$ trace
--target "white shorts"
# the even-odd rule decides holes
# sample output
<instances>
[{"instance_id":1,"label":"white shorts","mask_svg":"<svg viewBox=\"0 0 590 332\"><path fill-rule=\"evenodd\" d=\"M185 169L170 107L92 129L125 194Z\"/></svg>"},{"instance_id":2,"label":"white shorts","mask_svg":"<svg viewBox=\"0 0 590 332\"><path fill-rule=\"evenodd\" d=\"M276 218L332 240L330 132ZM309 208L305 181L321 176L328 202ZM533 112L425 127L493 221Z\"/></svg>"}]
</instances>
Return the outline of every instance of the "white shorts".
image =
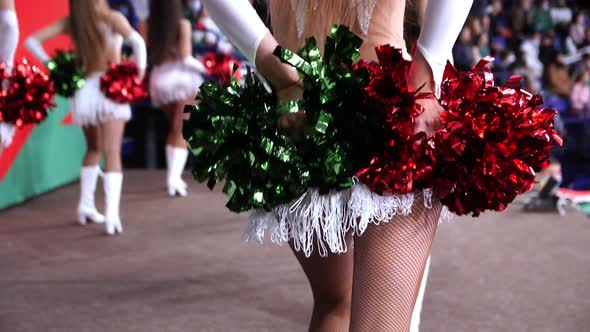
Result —
<instances>
[{"instance_id":1,"label":"white shorts","mask_svg":"<svg viewBox=\"0 0 590 332\"><path fill-rule=\"evenodd\" d=\"M76 125L83 126L92 126L112 120L117 119L128 121L131 117L131 108L129 104L121 104L107 98L100 89L100 79L103 73L96 73L85 78L85 85L77 91L71 100L71 109L73 117L73 121Z\"/></svg>"},{"instance_id":2,"label":"white shorts","mask_svg":"<svg viewBox=\"0 0 590 332\"><path fill-rule=\"evenodd\" d=\"M152 70L150 78L149 91L153 106L159 106L196 98L200 86L204 81L201 75L194 70L185 65L180 61L169 62L156 66Z\"/></svg>"}]
</instances>

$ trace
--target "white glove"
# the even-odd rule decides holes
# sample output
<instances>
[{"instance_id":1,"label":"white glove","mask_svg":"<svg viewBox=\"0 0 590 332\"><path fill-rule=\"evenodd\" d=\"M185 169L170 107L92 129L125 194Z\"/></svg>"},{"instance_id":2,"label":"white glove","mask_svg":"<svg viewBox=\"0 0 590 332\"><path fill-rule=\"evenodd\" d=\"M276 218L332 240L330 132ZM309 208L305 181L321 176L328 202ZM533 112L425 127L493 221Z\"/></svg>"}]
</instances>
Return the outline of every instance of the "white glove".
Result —
<instances>
[{"instance_id":1,"label":"white glove","mask_svg":"<svg viewBox=\"0 0 590 332\"><path fill-rule=\"evenodd\" d=\"M147 65L147 54L145 42L139 33L134 31L126 37L125 42L132 48L133 52L134 58L138 67L142 71L146 69Z\"/></svg>"},{"instance_id":2,"label":"white glove","mask_svg":"<svg viewBox=\"0 0 590 332\"><path fill-rule=\"evenodd\" d=\"M12 68L16 49L18 43L19 33L18 22L16 14L13 10L0 10L0 35L2 38L0 41L0 63L5 63L9 72Z\"/></svg>"},{"instance_id":3,"label":"white glove","mask_svg":"<svg viewBox=\"0 0 590 332\"><path fill-rule=\"evenodd\" d=\"M419 50L429 64L431 68L435 85L435 93L438 97L440 93L440 86L446 65L447 60L452 59L452 49L458 36L461 31L470 11L474 0L428 0L424 21L417 44Z\"/></svg>"}]
</instances>

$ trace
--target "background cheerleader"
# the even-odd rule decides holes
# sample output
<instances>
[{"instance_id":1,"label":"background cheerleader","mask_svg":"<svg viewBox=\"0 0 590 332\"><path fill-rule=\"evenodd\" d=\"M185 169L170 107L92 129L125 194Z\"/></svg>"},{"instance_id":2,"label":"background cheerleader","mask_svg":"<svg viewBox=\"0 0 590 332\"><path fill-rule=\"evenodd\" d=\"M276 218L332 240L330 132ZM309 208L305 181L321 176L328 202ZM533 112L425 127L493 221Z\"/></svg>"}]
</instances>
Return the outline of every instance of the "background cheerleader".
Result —
<instances>
[{"instance_id":1,"label":"background cheerleader","mask_svg":"<svg viewBox=\"0 0 590 332\"><path fill-rule=\"evenodd\" d=\"M123 37L133 50L134 56L142 76L146 66L146 52L144 40L129 24L124 16L108 7L106 0L86 1L69 0L70 15L54 22L36 33L26 41L27 48L40 60L45 63L50 59L40 44L61 34L69 34L74 42L79 63L84 69L86 84L77 91L71 101L71 106L74 122L82 127L87 145L87 151L84 157L81 172L80 202L78 208L78 221L84 225L88 220L99 223L106 221L106 232L111 235L123 232L119 212L119 205L123 178L121 158L121 146L125 123L131 116L130 105L117 103L106 98L100 90L100 79L110 63L120 63ZM101 215L95 208L94 195L97 179L100 173L99 163L101 156L105 156L104 188L105 192L106 216Z\"/></svg>"},{"instance_id":2,"label":"background cheerleader","mask_svg":"<svg viewBox=\"0 0 590 332\"><path fill-rule=\"evenodd\" d=\"M147 21L147 31L150 63L154 65L151 72L149 88L152 102L156 107L160 107L165 113L169 122L169 129L166 141L167 179L168 195L173 196L178 195L187 196L187 185L181 178L188 156L187 146L182 134L184 104L194 103L199 87L203 81L200 74L204 69L201 63L192 57L191 28L190 22L182 17L182 0L152 0L150 6L150 15Z\"/></svg>"},{"instance_id":3,"label":"background cheerleader","mask_svg":"<svg viewBox=\"0 0 590 332\"><path fill-rule=\"evenodd\" d=\"M14 57L19 37L19 33L18 22L15 10L14 0L0 0L0 64L4 64L6 72L11 72L13 65ZM0 155L4 148L11 144L15 129L14 125L0 121Z\"/></svg>"}]
</instances>

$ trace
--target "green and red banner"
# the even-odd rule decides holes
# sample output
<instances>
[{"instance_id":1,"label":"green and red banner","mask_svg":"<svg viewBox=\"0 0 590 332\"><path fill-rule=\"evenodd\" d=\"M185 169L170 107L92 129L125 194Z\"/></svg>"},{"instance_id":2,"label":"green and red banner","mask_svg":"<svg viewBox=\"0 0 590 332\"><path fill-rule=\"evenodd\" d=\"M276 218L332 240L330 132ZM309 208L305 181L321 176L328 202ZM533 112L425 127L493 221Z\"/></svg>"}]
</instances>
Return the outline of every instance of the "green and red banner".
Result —
<instances>
[{"instance_id":1,"label":"green and red banner","mask_svg":"<svg viewBox=\"0 0 590 332\"><path fill-rule=\"evenodd\" d=\"M69 104L67 99L56 97L57 106L49 115L45 122L36 126L28 126L17 130L12 145L4 150L0 156L0 209L8 207L77 179L81 162L85 149L85 145L81 130L75 126L71 125L71 117L69 113ZM53 0L50 5L45 4L41 5L36 0L18 0L16 3L20 34L20 41L16 57L17 61L26 56L33 63L41 67L44 65L33 60L31 56L22 48L22 41L35 31L68 13L67 0ZM51 50L58 48L66 49L71 48L71 41L64 35L45 44L46 49Z\"/></svg>"}]
</instances>

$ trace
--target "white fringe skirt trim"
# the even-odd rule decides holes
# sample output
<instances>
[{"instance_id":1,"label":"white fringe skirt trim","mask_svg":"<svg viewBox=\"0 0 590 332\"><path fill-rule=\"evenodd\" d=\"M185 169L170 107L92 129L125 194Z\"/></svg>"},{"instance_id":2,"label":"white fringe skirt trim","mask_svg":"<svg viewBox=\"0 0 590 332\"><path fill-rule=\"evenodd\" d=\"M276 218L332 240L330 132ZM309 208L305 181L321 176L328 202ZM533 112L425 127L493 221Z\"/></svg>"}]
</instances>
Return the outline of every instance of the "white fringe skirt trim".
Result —
<instances>
[{"instance_id":1,"label":"white fringe skirt trim","mask_svg":"<svg viewBox=\"0 0 590 332\"><path fill-rule=\"evenodd\" d=\"M395 215L409 215L412 211L415 196L420 192L402 195L382 196L373 192L363 184L356 183L351 189L320 195L317 189L310 189L295 202L278 207L269 212L262 210L256 210L250 214L248 226L244 234L244 241L255 239L259 242L263 241L268 229L272 243L281 244L286 243L292 240L295 251L302 251L308 258L312 253L315 246L320 256L324 257L331 253L340 254L347 251L346 235L350 232L361 236L370 224L389 223ZM429 188L420 193L424 196L424 205L427 209L432 207L432 192ZM439 222L449 221L453 215L444 206Z\"/></svg>"},{"instance_id":2,"label":"white fringe skirt trim","mask_svg":"<svg viewBox=\"0 0 590 332\"><path fill-rule=\"evenodd\" d=\"M16 127L13 125L8 123L0 122L0 146L4 147L8 147L12 142L15 132Z\"/></svg>"},{"instance_id":3,"label":"white fringe skirt trim","mask_svg":"<svg viewBox=\"0 0 590 332\"><path fill-rule=\"evenodd\" d=\"M182 60L172 62L168 62L154 67L150 75L149 92L153 106L159 106L196 98L200 86L204 81L201 75L194 69L186 65Z\"/></svg>"},{"instance_id":4,"label":"white fringe skirt trim","mask_svg":"<svg viewBox=\"0 0 590 332\"><path fill-rule=\"evenodd\" d=\"M77 91L71 100L71 109L74 123L79 126L96 126L97 124L107 122L116 119L128 121L131 117L131 108L129 104L121 104L107 98L100 89L100 79L103 73L96 73L85 78L85 85Z\"/></svg>"}]
</instances>

